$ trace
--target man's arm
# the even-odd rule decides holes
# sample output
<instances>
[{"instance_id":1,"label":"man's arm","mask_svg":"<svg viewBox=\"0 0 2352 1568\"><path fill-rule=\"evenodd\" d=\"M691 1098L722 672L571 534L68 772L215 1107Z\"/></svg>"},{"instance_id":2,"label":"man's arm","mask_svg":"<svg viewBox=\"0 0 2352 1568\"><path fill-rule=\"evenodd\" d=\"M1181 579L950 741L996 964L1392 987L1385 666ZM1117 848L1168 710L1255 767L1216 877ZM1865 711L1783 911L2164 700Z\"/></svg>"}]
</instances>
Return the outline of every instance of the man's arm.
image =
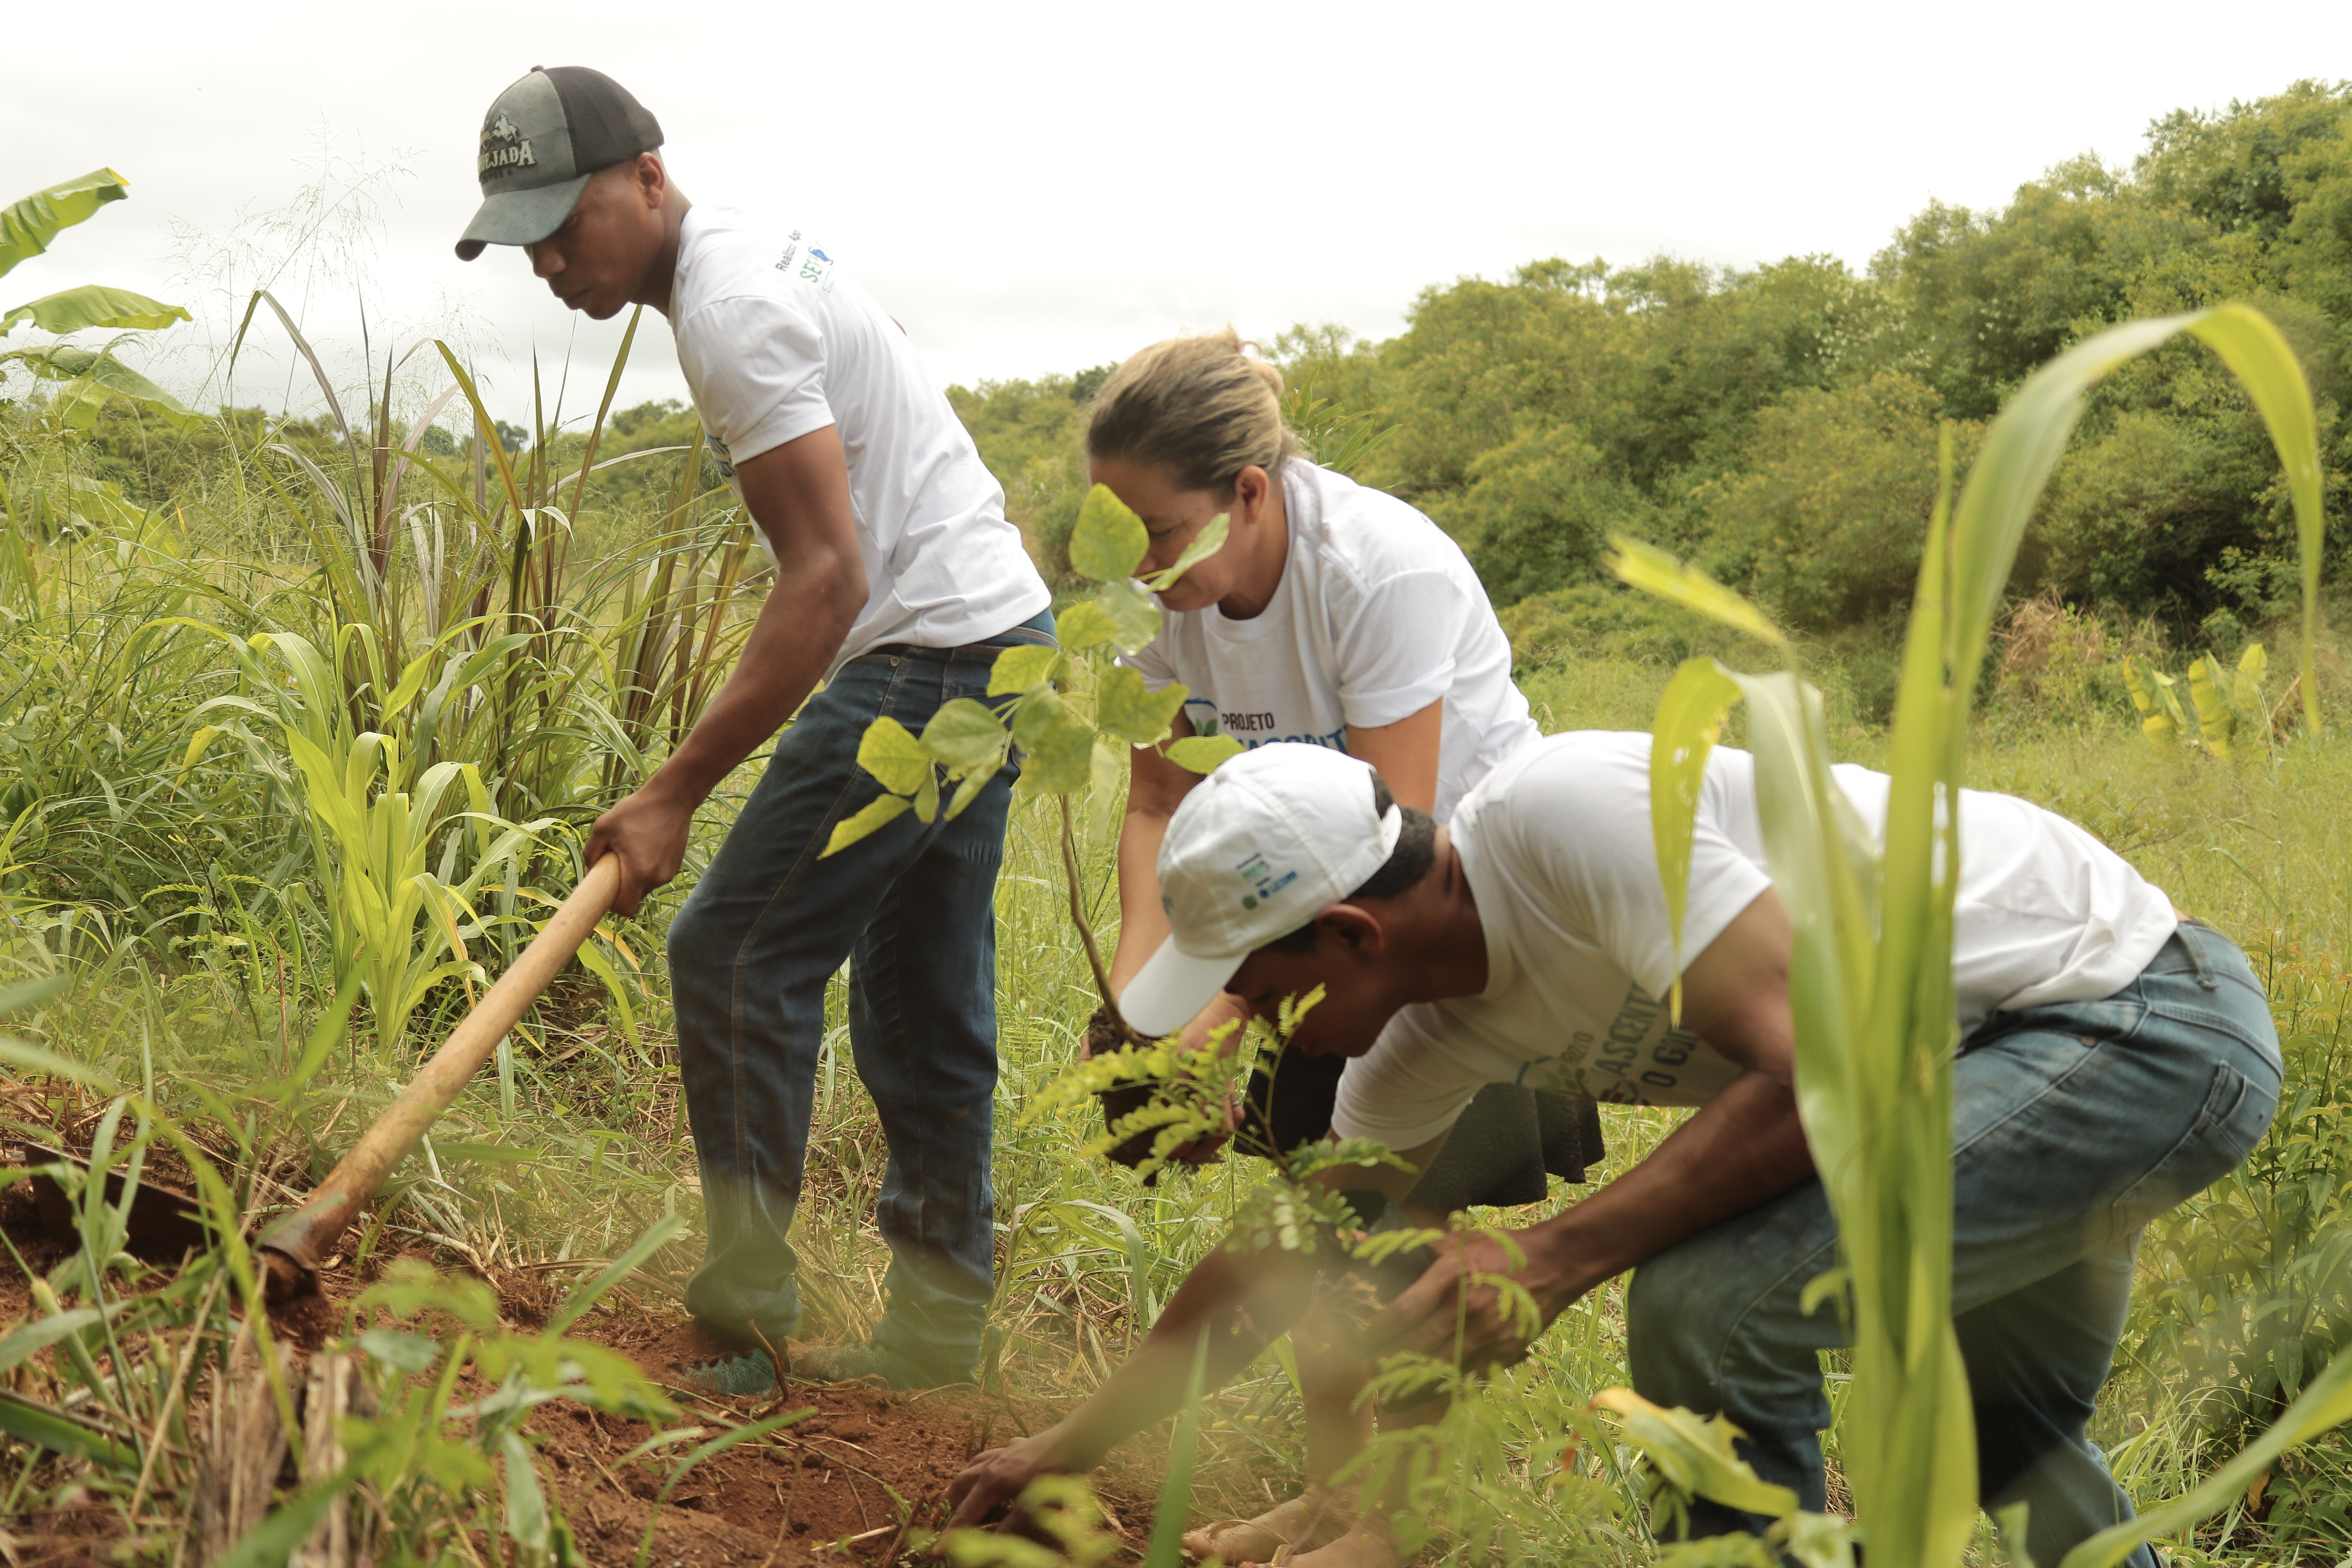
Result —
<instances>
[{"instance_id":1,"label":"man's arm","mask_svg":"<svg viewBox=\"0 0 2352 1568\"><path fill-rule=\"evenodd\" d=\"M623 873L614 909L633 915L646 894L672 879L682 864L693 812L721 780L786 722L820 679L863 606L868 592L852 510L845 457L836 427L827 426L737 465L737 478L746 506L776 555L776 578L733 668L685 740L651 778L596 820L585 853L589 864L609 852L620 858Z\"/></svg>"},{"instance_id":2,"label":"man's arm","mask_svg":"<svg viewBox=\"0 0 2352 1568\"><path fill-rule=\"evenodd\" d=\"M1201 1260L1173 1295L1141 1346L1072 1415L1045 1431L977 1457L949 1486L948 1498L957 1505L947 1529L980 1524L997 1508L1013 1502L1032 1480L1044 1474L1082 1474L1100 1464L1113 1446L1175 1412L1183 1404L1196 1349L1207 1336L1203 1389L1220 1387L1304 1314L1311 1295L1317 1261L1294 1251L1238 1252L1226 1246Z\"/></svg>"},{"instance_id":3,"label":"man's arm","mask_svg":"<svg viewBox=\"0 0 2352 1568\"><path fill-rule=\"evenodd\" d=\"M1197 1264L1170 1300L1142 1345L1069 1418L1032 1437L979 1456L949 1487L949 1498L959 1504L949 1528L978 1523L997 1506L1012 1501L1039 1474L1082 1473L1101 1463L1110 1448L1180 1408L1187 1390L1194 1352L1205 1331L1208 1342L1203 1389L1219 1388L1304 1314L1316 1279L1334 1260L1276 1248L1242 1252L1226 1244ZM1401 1156L1415 1170L1355 1166L1320 1173L1315 1180L1335 1190L1381 1189L1400 1199L1444 1144L1443 1136Z\"/></svg>"},{"instance_id":4,"label":"man's arm","mask_svg":"<svg viewBox=\"0 0 2352 1568\"><path fill-rule=\"evenodd\" d=\"M1633 1169L1552 1220L1515 1235L1528 1255L1525 1268L1513 1271L1499 1246L1479 1236L1450 1239L1444 1258L1368 1329L1367 1341L1381 1350L1409 1349L1479 1366L1514 1356L1527 1342L1508 1326L1496 1286L1463 1286L1468 1273L1514 1274L1543 1310L1545 1322L1591 1288L1719 1221L1744 1212L1813 1173L1793 1095L1794 1036L1786 991L1792 931L1783 905L1767 889L1689 965L1684 976L1684 1023L1718 1052L1748 1069L1707 1102Z\"/></svg>"}]
</instances>

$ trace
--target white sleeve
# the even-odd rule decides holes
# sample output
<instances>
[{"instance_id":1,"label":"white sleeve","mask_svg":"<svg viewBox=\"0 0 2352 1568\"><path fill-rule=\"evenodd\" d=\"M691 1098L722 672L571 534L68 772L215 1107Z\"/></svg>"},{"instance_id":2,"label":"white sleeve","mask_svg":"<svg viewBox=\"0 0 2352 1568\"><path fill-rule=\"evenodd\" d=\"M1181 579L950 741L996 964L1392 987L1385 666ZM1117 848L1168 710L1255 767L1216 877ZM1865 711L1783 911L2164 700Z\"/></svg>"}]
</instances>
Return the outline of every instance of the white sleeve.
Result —
<instances>
[{"instance_id":1,"label":"white sleeve","mask_svg":"<svg viewBox=\"0 0 2352 1568\"><path fill-rule=\"evenodd\" d=\"M1607 756L1570 749L1538 765L1540 788L1529 798L1524 781L1514 801L1507 836L1543 868L1563 923L1581 931L1653 998L1665 996L1678 973L1653 836L1647 753L1630 750ZM1704 788L1694 830L1681 963L1685 967L1770 885L1768 874L1738 848L1721 823L1727 791Z\"/></svg>"},{"instance_id":2,"label":"white sleeve","mask_svg":"<svg viewBox=\"0 0 2352 1568\"><path fill-rule=\"evenodd\" d=\"M1173 631L1173 616L1163 612L1160 629L1150 641L1133 654L1121 655L1118 662L1134 669L1143 678L1147 689L1157 693L1177 679L1170 646Z\"/></svg>"},{"instance_id":3,"label":"white sleeve","mask_svg":"<svg viewBox=\"0 0 2352 1568\"><path fill-rule=\"evenodd\" d=\"M725 444L730 461L737 465L836 421L824 394L824 346L814 321L783 300L747 295L719 300L699 308L679 324L675 334L679 363L705 425Z\"/></svg>"},{"instance_id":4,"label":"white sleeve","mask_svg":"<svg viewBox=\"0 0 2352 1568\"><path fill-rule=\"evenodd\" d=\"M1401 573L1364 585L1353 604L1335 603L1330 608L1339 668L1335 672L1344 719L1353 728L1377 728L1405 720L1448 695L1453 688L1463 628L1470 616L1485 605L1473 605L1466 587L1443 570L1418 570Z\"/></svg>"},{"instance_id":5,"label":"white sleeve","mask_svg":"<svg viewBox=\"0 0 2352 1568\"><path fill-rule=\"evenodd\" d=\"M1339 1079L1330 1127L1335 1138L1373 1138L1395 1152L1417 1147L1449 1131L1489 1078L1453 1054L1418 1017L1425 1009L1409 1006L1391 1021L1369 1053L1348 1063Z\"/></svg>"}]
</instances>

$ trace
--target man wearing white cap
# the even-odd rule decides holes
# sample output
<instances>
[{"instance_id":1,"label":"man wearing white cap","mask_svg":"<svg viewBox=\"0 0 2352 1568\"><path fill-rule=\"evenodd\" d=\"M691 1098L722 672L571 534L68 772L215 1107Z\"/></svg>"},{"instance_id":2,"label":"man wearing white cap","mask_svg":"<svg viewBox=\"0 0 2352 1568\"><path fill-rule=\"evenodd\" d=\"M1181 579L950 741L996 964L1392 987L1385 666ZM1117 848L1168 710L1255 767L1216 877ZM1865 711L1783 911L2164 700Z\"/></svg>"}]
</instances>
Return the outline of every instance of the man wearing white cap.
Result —
<instances>
[{"instance_id":1,"label":"man wearing white cap","mask_svg":"<svg viewBox=\"0 0 2352 1568\"><path fill-rule=\"evenodd\" d=\"M1465 1273L1514 1274L1549 1318L1611 1276L1640 1265L1626 1299L1633 1382L1651 1400L1730 1416L1759 1474L1824 1507L1818 1432L1829 1422L1816 1352L1840 1342L1834 1315L1802 1310L1805 1286L1835 1265L1835 1228L1793 1108L1789 921L1767 873L1749 756L1717 749L1701 788L1685 924L1682 1026L1663 1006L1676 964L1649 821L1648 735L1587 732L1552 737L1504 763L1460 804L1448 828L1395 806L1364 764L1319 747L1275 745L1233 759L1201 784L1171 818L1159 863L1173 934L1119 998L1138 1029L1177 1027L1221 989L1269 1016L1281 999L1325 987L1291 1045L1346 1056L1332 1132L1381 1141L1420 1167L1481 1084L1516 1081L1626 1101L1698 1108L1645 1159L1586 1201L1517 1234L1522 1268L1485 1238L1462 1237L1371 1326L1370 1350L1418 1349L1489 1366L1525 1352L1492 1286L1460 1287ZM1961 1050L1955 1080L1955 1309L1976 1408L1984 1500L2030 1502L2030 1552L2049 1563L2131 1507L2083 1431L2122 1325L2138 1228L2235 1165L2261 1137L2277 1101L2281 1060L2263 988L2233 943L2191 920L2081 827L2020 799L1965 792L1953 960ZM1213 1378L1231 1376L1305 1309L1316 1259L1226 1247L1196 1267L1138 1353L1064 1423L977 1460L951 1486L960 1524L976 1521L1042 1472L1082 1469L1178 1405L1204 1332ZM1304 1568L1391 1565L1396 1548L1375 1520L1286 1561ZM1847 765L1836 780L1873 831L1884 831L1887 779ZM1402 1194L1411 1173L1351 1168L1330 1184ZM1703 1534L1759 1526L1755 1518L1702 1501L1692 1519Z\"/></svg>"}]
</instances>

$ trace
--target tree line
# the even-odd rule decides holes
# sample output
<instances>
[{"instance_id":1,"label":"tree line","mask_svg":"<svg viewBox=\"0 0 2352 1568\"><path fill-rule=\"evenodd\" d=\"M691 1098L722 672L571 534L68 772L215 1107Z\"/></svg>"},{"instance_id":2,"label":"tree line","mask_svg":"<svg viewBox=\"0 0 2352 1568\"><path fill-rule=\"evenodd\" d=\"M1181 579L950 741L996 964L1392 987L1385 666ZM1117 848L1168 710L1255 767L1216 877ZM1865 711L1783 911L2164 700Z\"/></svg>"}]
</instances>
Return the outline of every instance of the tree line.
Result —
<instances>
[{"instance_id":1,"label":"tree line","mask_svg":"<svg viewBox=\"0 0 2352 1568\"><path fill-rule=\"evenodd\" d=\"M2243 299L2278 321L2303 361L2321 408L2332 506L2340 505L2352 433L2343 404L2352 335L2352 84L2307 83L2214 113L2178 110L2156 121L2129 168L2078 156L2021 186L2004 208L1978 211L1931 201L1861 272L1822 255L1736 269L1664 257L1630 266L1540 259L1501 280L1470 278L1423 290L1399 336L1371 342L1333 327L1291 329L1265 345L1286 373L1311 445L1320 427L1385 432L1354 465L1357 478L1412 499L1462 543L1500 607L1608 610L1596 563L1610 532L1622 530L1693 557L1799 627L1820 633L1887 629L1908 596L1934 493L1937 424L1952 421L1964 459L2011 390L2066 344L2118 321ZM2294 537L2275 459L2251 404L2209 357L2190 345L2157 353L2105 384L2030 535L2014 590L2158 619L2182 636L2228 643L2286 608ZM1085 481L1078 431L1099 369L950 390L1040 558L1057 572Z\"/></svg>"}]
</instances>

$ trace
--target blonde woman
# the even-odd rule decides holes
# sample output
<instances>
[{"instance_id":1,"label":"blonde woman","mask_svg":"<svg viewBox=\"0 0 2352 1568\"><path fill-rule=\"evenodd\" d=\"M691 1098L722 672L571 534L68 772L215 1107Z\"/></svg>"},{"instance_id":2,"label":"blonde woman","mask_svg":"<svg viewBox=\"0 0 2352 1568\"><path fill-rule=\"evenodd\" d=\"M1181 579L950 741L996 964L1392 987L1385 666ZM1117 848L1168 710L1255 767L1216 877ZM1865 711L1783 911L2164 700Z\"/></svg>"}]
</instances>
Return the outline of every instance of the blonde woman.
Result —
<instances>
[{"instance_id":1,"label":"blonde woman","mask_svg":"<svg viewBox=\"0 0 2352 1568\"><path fill-rule=\"evenodd\" d=\"M1228 542L1161 595L1162 631L1129 661L1155 690L1179 681L1189 690L1175 735L1227 735L1247 746L1307 741L1366 761L1388 781L1398 802L1444 821L1465 793L1539 733L1511 676L1511 650L1475 573L1455 543L1411 504L1313 463L1281 417L1282 375L1229 331L1155 343L1121 364L1098 393L1086 434L1090 472L1140 516L1151 538L1142 572L1169 566L1219 513L1229 518ZM1522 1205L1545 1196L1548 1172L1578 1181L1599 1156L1600 1127L1592 1104L1496 1085L1483 1093L1404 1205L1421 1224L1472 1205ZM1347 1533L1350 1514L1324 1489L1332 1474L1362 1443L1363 1421L1344 1394L1331 1398L1314 1347L1329 1334L1301 1332L1309 1490L1264 1516L1195 1531L1187 1546L1235 1562L1317 1548ZM1132 752L1129 796L1118 849L1121 928L1109 977L1120 991L1169 936L1156 864L1170 816L1200 777L1150 749ZM1257 1153L1286 1150L1327 1134L1342 1059L1292 1055L1253 1083L1241 1143ZM1223 995L1186 1031L1196 1038L1246 1012L1238 999Z\"/></svg>"}]
</instances>

